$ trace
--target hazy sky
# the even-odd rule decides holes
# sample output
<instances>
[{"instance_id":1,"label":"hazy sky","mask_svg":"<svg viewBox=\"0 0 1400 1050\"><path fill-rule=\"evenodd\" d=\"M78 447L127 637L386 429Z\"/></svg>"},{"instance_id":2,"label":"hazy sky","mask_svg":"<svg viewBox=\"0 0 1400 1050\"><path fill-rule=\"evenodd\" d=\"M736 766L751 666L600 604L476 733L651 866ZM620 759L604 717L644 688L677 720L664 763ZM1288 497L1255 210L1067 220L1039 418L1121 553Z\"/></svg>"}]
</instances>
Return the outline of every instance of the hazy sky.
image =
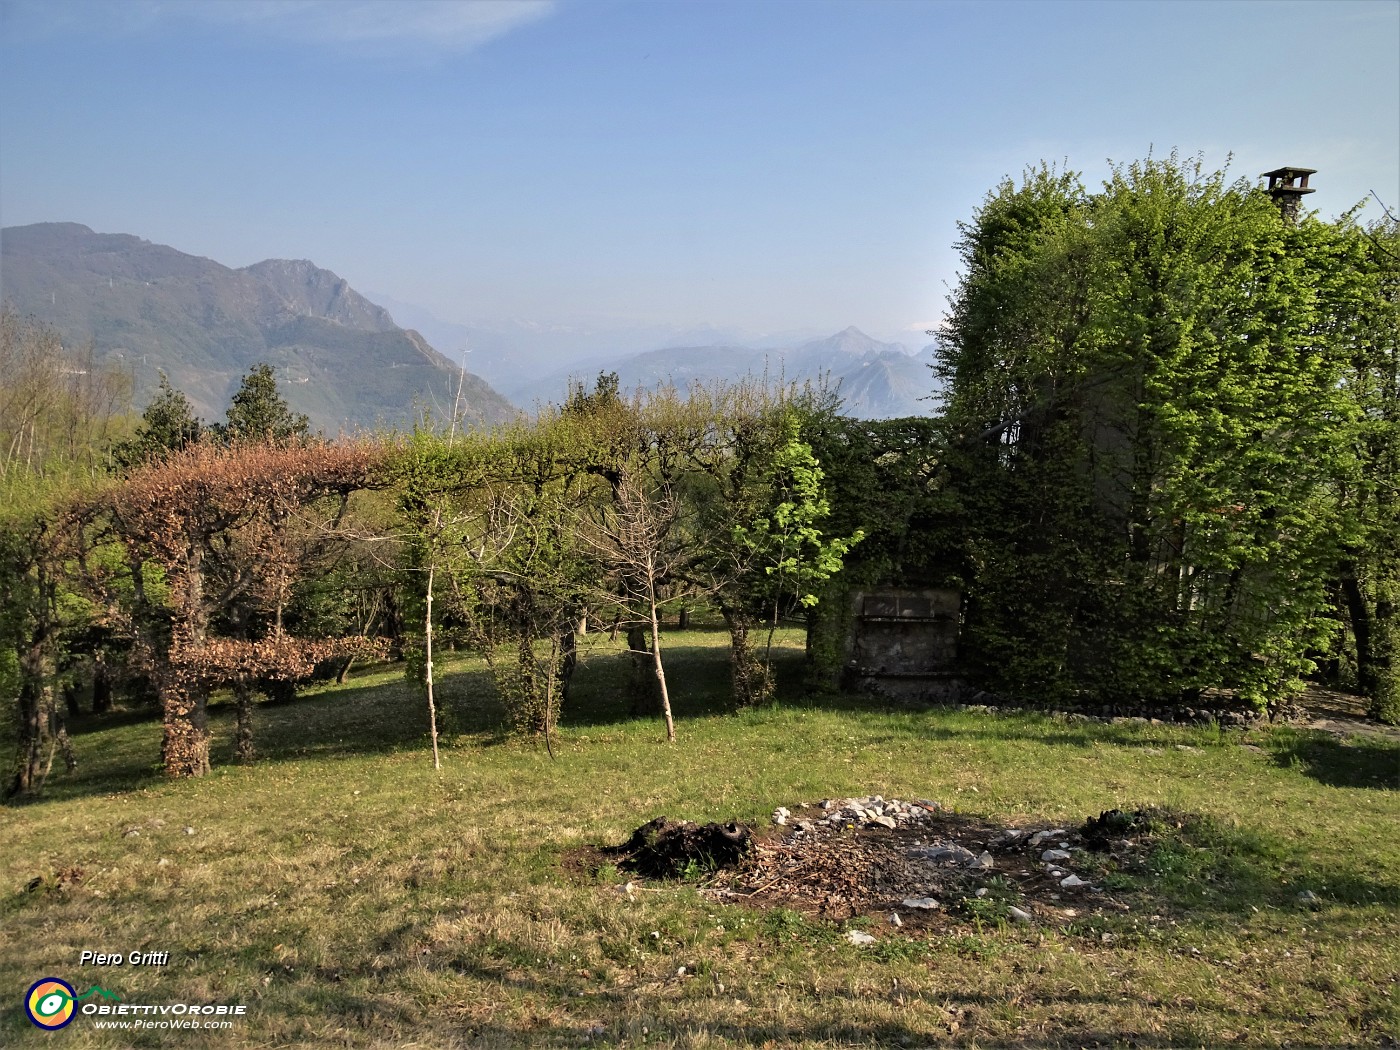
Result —
<instances>
[{"instance_id":1,"label":"hazy sky","mask_svg":"<svg viewBox=\"0 0 1400 1050\"><path fill-rule=\"evenodd\" d=\"M1309 204L1332 217L1375 190L1394 211L1400 203L1400 2L1228 2L656 2L578 0L459 3L251 2L0 2L0 219L6 225L63 220L134 235L237 266L269 257L309 258L350 280L461 322L494 319L736 325L754 331L832 332L852 323L883 337L936 324L954 278L956 226L1000 178L1044 158L1102 177L1107 163L1178 150L1247 177L1286 163L1320 169Z\"/></svg>"}]
</instances>

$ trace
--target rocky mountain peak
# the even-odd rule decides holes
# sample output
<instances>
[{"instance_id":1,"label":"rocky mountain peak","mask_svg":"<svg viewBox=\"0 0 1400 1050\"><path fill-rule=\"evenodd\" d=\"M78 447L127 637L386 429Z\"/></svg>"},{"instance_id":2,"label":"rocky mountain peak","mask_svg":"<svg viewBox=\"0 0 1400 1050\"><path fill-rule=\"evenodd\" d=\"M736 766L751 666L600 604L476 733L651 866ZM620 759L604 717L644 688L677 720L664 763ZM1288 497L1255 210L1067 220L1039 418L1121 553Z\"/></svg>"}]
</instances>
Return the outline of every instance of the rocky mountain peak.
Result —
<instances>
[{"instance_id":1,"label":"rocky mountain peak","mask_svg":"<svg viewBox=\"0 0 1400 1050\"><path fill-rule=\"evenodd\" d=\"M359 331L378 332L394 331L397 327L389 312L360 295L340 276L307 260L268 259L244 268L242 272L249 274L276 293L294 314L320 317Z\"/></svg>"}]
</instances>

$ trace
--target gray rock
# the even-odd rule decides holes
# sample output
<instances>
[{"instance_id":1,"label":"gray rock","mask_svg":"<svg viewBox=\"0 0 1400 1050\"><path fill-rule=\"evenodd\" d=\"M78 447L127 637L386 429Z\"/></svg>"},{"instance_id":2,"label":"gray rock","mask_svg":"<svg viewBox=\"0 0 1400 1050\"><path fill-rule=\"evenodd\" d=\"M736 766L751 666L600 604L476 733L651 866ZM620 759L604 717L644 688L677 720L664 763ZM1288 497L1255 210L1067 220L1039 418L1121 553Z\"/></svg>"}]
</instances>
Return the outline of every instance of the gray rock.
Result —
<instances>
[{"instance_id":1,"label":"gray rock","mask_svg":"<svg viewBox=\"0 0 1400 1050\"><path fill-rule=\"evenodd\" d=\"M1057 861L1066 861L1072 858L1070 852L1064 849L1056 849L1052 848L1044 851L1041 856L1042 861L1050 862Z\"/></svg>"},{"instance_id":2,"label":"gray rock","mask_svg":"<svg viewBox=\"0 0 1400 1050\"><path fill-rule=\"evenodd\" d=\"M913 909L924 910L936 910L941 907L940 902L934 898L930 897L920 897L918 898L909 898L901 901L902 906Z\"/></svg>"},{"instance_id":3,"label":"gray rock","mask_svg":"<svg viewBox=\"0 0 1400 1050\"><path fill-rule=\"evenodd\" d=\"M987 851L983 851L979 856L974 858L967 863L967 867L974 870L985 871L993 869L995 865L994 859L991 853Z\"/></svg>"},{"instance_id":4,"label":"gray rock","mask_svg":"<svg viewBox=\"0 0 1400 1050\"><path fill-rule=\"evenodd\" d=\"M1021 923L1028 923L1032 921L1032 915L1028 912L1012 905L1008 910L1008 914L1013 921Z\"/></svg>"},{"instance_id":5,"label":"gray rock","mask_svg":"<svg viewBox=\"0 0 1400 1050\"><path fill-rule=\"evenodd\" d=\"M845 933L845 938L849 943L859 946L863 946L875 943L876 937L858 930L852 930Z\"/></svg>"},{"instance_id":6,"label":"gray rock","mask_svg":"<svg viewBox=\"0 0 1400 1050\"><path fill-rule=\"evenodd\" d=\"M1090 884L1073 874L1070 874L1062 879L1059 884L1063 888L1082 888Z\"/></svg>"},{"instance_id":7,"label":"gray rock","mask_svg":"<svg viewBox=\"0 0 1400 1050\"><path fill-rule=\"evenodd\" d=\"M956 844L945 844L935 846L925 847L911 851L915 855L936 863L946 863L967 864L976 858L971 852Z\"/></svg>"}]
</instances>

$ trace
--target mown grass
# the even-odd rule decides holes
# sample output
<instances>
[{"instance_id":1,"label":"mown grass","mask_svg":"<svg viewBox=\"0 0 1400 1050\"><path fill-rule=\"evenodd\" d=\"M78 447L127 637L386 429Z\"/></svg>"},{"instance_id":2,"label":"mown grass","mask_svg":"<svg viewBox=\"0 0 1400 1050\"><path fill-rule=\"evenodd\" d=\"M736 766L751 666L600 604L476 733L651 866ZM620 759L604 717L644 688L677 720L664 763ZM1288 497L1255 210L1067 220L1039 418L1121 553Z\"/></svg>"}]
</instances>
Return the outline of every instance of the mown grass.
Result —
<instances>
[{"instance_id":1,"label":"mown grass","mask_svg":"<svg viewBox=\"0 0 1400 1050\"><path fill-rule=\"evenodd\" d=\"M1377 1045L1400 1037L1400 750L1393 740L1340 742L1283 728L1241 735L1166 726L1071 724L1040 716L889 710L857 698L805 697L791 684L771 709L727 712L723 635L700 631L667 636L680 744L667 747L658 722L628 718L620 657L603 636L592 636L551 762L540 743L501 735L495 693L478 661L445 661L449 734L442 772L431 769L422 700L390 666L258 711L258 764L231 766L232 712L215 710L215 773L198 781L168 782L158 774L159 720L130 715L78 727L79 772L54 776L43 799L0 814L0 1045L457 1046L1062 1046ZM642 886L629 895L611 870L590 877L566 864L574 846L618 841L650 817L765 821L774 806L871 791L927 799L998 821L1076 823L1105 809L1157 806L1190 819L1162 839L1145 875L1114 876L1149 893L1155 917L1134 911L1060 928L1013 926L971 914L959 932L915 939L866 923L881 939L865 950L845 943L840 928L794 913L716 904L692 884ZM20 1011L24 989L44 975L115 990L128 1002L247 1003L249 1015L232 1032L100 1032L82 1017L60 1034L34 1030ZM171 952L162 969L78 967L82 950ZM800 638L781 636L784 682L800 680Z\"/></svg>"}]
</instances>

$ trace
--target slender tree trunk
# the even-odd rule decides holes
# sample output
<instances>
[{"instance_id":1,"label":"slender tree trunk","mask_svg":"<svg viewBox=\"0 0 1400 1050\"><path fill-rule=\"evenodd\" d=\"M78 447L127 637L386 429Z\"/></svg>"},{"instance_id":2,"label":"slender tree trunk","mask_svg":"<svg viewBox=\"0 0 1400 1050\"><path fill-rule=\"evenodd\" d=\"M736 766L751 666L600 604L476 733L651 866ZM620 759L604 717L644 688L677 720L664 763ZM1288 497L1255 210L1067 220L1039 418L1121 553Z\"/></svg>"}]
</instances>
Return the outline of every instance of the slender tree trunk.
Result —
<instances>
[{"instance_id":1,"label":"slender tree trunk","mask_svg":"<svg viewBox=\"0 0 1400 1050\"><path fill-rule=\"evenodd\" d=\"M94 655L92 710L96 716L110 712L112 705L112 686L110 669L105 657L105 653L100 650Z\"/></svg>"},{"instance_id":2,"label":"slender tree trunk","mask_svg":"<svg viewBox=\"0 0 1400 1050\"><path fill-rule=\"evenodd\" d=\"M207 719L207 687L199 680L185 680L185 675L167 662L159 676L163 713L162 761L167 775L175 777L199 777L210 770ZM206 637L206 612L204 608L202 563L203 551L198 540L190 542L187 553L184 579L179 581L182 591L183 623L177 626L171 649L183 644L194 652L202 651Z\"/></svg>"},{"instance_id":3,"label":"slender tree trunk","mask_svg":"<svg viewBox=\"0 0 1400 1050\"><path fill-rule=\"evenodd\" d=\"M246 678L239 678L234 687L236 711L235 760L245 764L253 762L255 758L253 739L253 693Z\"/></svg>"},{"instance_id":4,"label":"slender tree trunk","mask_svg":"<svg viewBox=\"0 0 1400 1050\"><path fill-rule=\"evenodd\" d=\"M163 712L162 762L167 775L174 777L199 777L210 771L209 736L207 726L207 691L199 682L186 685L176 682L176 672L166 668L160 690Z\"/></svg>"},{"instance_id":5,"label":"slender tree trunk","mask_svg":"<svg viewBox=\"0 0 1400 1050\"><path fill-rule=\"evenodd\" d=\"M43 656L40 646L32 644L21 653L20 664L22 679L16 708L17 718L17 750L14 776L6 795L29 794L37 792L43 784L44 753L49 742L50 719L47 708L52 704L51 688L42 672Z\"/></svg>"},{"instance_id":6,"label":"slender tree trunk","mask_svg":"<svg viewBox=\"0 0 1400 1050\"><path fill-rule=\"evenodd\" d=\"M62 693L69 717L75 718L80 717L82 713L79 693L76 684L70 682L63 686Z\"/></svg>"},{"instance_id":7,"label":"slender tree trunk","mask_svg":"<svg viewBox=\"0 0 1400 1050\"><path fill-rule=\"evenodd\" d=\"M660 631L657 604L657 591L653 565L649 554L646 563L651 634L651 642L653 666L665 725L668 742L674 743L676 738L674 724L661 652Z\"/></svg>"},{"instance_id":8,"label":"slender tree trunk","mask_svg":"<svg viewBox=\"0 0 1400 1050\"><path fill-rule=\"evenodd\" d=\"M435 572L435 564L430 562L426 589L425 618L425 680L433 755L434 770L440 770L441 766L439 753L434 690L433 642L432 609Z\"/></svg>"},{"instance_id":9,"label":"slender tree trunk","mask_svg":"<svg viewBox=\"0 0 1400 1050\"><path fill-rule=\"evenodd\" d=\"M773 685L770 671L757 656L753 648L749 634L752 627L752 618L743 610L730 607L720 609L730 632L731 639L730 656L732 689L736 706L744 707L766 703L772 697Z\"/></svg>"},{"instance_id":10,"label":"slender tree trunk","mask_svg":"<svg viewBox=\"0 0 1400 1050\"><path fill-rule=\"evenodd\" d=\"M561 709L563 704L568 702L571 692L572 679L578 663L577 642L574 632L566 629L559 635L559 648L561 655L559 662L559 672L560 688L559 705Z\"/></svg>"},{"instance_id":11,"label":"slender tree trunk","mask_svg":"<svg viewBox=\"0 0 1400 1050\"><path fill-rule=\"evenodd\" d=\"M72 774L78 767L78 760L64 721L60 716L57 720L55 736L59 753L63 756L66 772Z\"/></svg>"},{"instance_id":12,"label":"slender tree trunk","mask_svg":"<svg viewBox=\"0 0 1400 1050\"><path fill-rule=\"evenodd\" d=\"M1395 670L1396 645L1395 610L1392 603L1383 599L1372 601L1363 588L1355 561L1347 561L1341 566L1340 583L1357 652L1357 684L1359 691L1369 699L1368 715L1387 722L1400 721L1400 679Z\"/></svg>"},{"instance_id":13,"label":"slender tree trunk","mask_svg":"<svg viewBox=\"0 0 1400 1050\"><path fill-rule=\"evenodd\" d=\"M555 679L554 668L558 661L559 650L558 635L553 635L551 639L550 656L550 672L546 677L544 723L544 734L547 752L551 760L556 760L552 745L552 738L551 729Z\"/></svg>"}]
</instances>

